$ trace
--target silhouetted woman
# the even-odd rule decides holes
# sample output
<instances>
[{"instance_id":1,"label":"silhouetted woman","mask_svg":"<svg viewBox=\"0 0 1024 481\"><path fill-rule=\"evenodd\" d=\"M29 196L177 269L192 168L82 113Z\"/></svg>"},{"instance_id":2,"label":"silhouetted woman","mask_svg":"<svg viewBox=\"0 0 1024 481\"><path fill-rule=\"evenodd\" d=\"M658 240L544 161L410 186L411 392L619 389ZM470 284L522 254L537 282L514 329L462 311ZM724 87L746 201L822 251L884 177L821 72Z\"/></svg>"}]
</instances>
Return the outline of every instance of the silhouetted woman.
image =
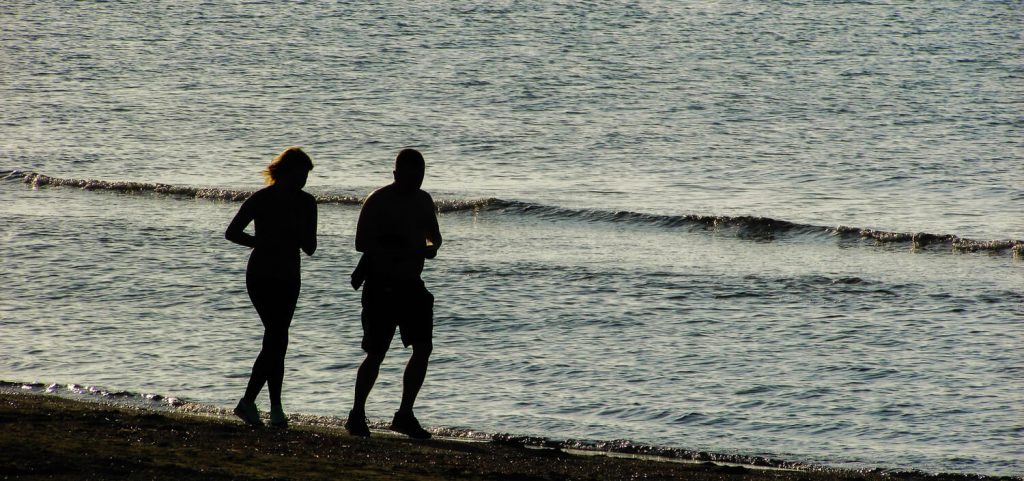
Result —
<instances>
[{"instance_id":1,"label":"silhouetted woman","mask_svg":"<svg viewBox=\"0 0 1024 481\"><path fill-rule=\"evenodd\" d=\"M226 230L225 237L230 241L252 248L246 271L246 285L249 296L264 326L262 349L255 361L245 394L233 412L249 424L258 426L263 425L254 401L264 385L268 385L271 406L270 425L284 427L289 423L282 408L281 393L289 329L300 289L300 250L311 256L316 249L317 206L313 196L303 191L309 171L314 167L310 157L297 147L289 147L275 157L263 172L268 186L256 192L244 202ZM244 231L251 221L254 225L255 236Z\"/></svg>"}]
</instances>

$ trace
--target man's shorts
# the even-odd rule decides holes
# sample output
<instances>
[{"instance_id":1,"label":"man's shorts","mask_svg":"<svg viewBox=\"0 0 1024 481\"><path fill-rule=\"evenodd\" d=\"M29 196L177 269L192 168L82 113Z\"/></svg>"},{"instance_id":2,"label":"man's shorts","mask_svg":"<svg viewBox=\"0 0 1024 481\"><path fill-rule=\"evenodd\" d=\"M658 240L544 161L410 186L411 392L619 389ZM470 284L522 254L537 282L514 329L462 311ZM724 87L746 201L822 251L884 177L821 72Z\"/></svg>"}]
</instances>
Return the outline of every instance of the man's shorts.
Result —
<instances>
[{"instance_id":1,"label":"man's shorts","mask_svg":"<svg viewBox=\"0 0 1024 481\"><path fill-rule=\"evenodd\" d=\"M433 315L433 304L434 298L421 281L396 286L376 285L368 280L362 290L362 312L361 316L363 331L362 349L368 353L386 352L393 339L397 327L400 331L402 341L405 347L432 340Z\"/></svg>"}]
</instances>

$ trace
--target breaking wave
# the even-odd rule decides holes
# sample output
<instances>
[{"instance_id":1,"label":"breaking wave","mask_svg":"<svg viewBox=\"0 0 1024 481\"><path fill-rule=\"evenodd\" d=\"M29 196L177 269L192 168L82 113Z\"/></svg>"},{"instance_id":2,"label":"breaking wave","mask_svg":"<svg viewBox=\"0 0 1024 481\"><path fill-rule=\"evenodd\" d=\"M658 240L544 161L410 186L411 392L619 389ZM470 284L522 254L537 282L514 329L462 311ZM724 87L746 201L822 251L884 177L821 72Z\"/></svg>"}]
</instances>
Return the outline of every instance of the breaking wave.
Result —
<instances>
[{"instance_id":1,"label":"breaking wave","mask_svg":"<svg viewBox=\"0 0 1024 481\"><path fill-rule=\"evenodd\" d=\"M984 252L999 253L1010 252L1015 256L1024 256L1024 240L1015 239L995 240L968 239L951 234L939 234L920 232L895 232L848 226L823 226L798 223L766 217L687 214L683 215L662 215L637 212L571 208L495 198L482 199L440 199L436 201L439 212L487 211L557 220L573 220L598 223L618 223L658 227L668 229L679 228L727 233L741 238L759 241L770 241L788 237L805 236L825 236L835 238L843 242L865 242L884 245L905 245L918 250L942 250L956 252ZM148 193L191 198L238 202L247 199L254 191L223 189L153 183L63 178L53 177L33 172L2 170L0 174L2 180L27 184L35 188L54 186L142 194ZM359 205L363 199L355 195L314 193L320 204Z\"/></svg>"}]
</instances>

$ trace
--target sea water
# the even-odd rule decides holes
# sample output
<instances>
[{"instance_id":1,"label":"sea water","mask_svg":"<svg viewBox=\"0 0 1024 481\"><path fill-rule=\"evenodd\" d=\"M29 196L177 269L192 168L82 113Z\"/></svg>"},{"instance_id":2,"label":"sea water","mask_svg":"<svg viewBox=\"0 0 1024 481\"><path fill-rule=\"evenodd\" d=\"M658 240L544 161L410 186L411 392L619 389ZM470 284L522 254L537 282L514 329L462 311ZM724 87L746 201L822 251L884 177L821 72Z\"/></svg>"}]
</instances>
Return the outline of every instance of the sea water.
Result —
<instances>
[{"instance_id":1,"label":"sea water","mask_svg":"<svg viewBox=\"0 0 1024 481\"><path fill-rule=\"evenodd\" d=\"M230 408L241 395L263 332L243 288L247 250L223 240L223 231L245 196L260 187L259 171L281 148L300 144L316 162L307 189L320 199L319 251L303 261L303 288L291 334L284 398L288 412L344 417L350 407L355 370L361 360L358 294L348 284L359 199L390 180L392 159L401 147L418 147L427 157L426 188L438 202L445 245L423 275L436 297L435 353L416 412L426 426L590 440L626 439L645 444L854 467L1024 475L1024 256L1023 11L1020 2L596 2L395 2L378 5L295 3L11 2L0 5L0 219L0 380L108 386ZM368 405L371 419L388 419L398 404L405 353L396 342Z\"/></svg>"}]
</instances>

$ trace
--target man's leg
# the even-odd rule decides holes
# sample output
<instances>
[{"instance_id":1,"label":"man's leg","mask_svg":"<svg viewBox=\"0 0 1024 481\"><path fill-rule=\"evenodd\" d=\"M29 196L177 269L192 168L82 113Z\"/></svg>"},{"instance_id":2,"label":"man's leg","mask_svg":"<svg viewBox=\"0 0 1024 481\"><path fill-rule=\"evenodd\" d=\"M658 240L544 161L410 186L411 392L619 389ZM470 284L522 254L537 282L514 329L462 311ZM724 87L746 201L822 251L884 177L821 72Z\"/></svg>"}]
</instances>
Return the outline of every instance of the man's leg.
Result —
<instances>
[{"instance_id":1,"label":"man's leg","mask_svg":"<svg viewBox=\"0 0 1024 481\"><path fill-rule=\"evenodd\" d=\"M344 427L351 435L369 437L371 434L366 422L365 404L378 376L380 366L384 359L386 351L381 351L377 353L368 353L357 372L357 377L355 385L355 400Z\"/></svg>"},{"instance_id":2,"label":"man's leg","mask_svg":"<svg viewBox=\"0 0 1024 481\"><path fill-rule=\"evenodd\" d=\"M390 306L388 297L381 295L387 291L381 291L372 285L368 283L363 289L361 301L362 307L361 320L363 331L361 346L367 355L357 371L353 407L345 427L354 426L355 430L349 428L350 432L357 431L360 435L369 436L369 430L365 426L365 405L369 395L378 377L380 367L384 359L395 331L396 326L391 323L388 310Z\"/></svg>"},{"instance_id":3,"label":"man's leg","mask_svg":"<svg viewBox=\"0 0 1024 481\"><path fill-rule=\"evenodd\" d=\"M403 391L402 402L399 410L392 421L391 430L402 433L416 439L428 439L432 437L431 433L423 429L413 413L413 406L424 381L430 354L432 350L432 342L424 341L413 345L413 353L406 367L403 377Z\"/></svg>"},{"instance_id":4,"label":"man's leg","mask_svg":"<svg viewBox=\"0 0 1024 481\"><path fill-rule=\"evenodd\" d=\"M378 376L380 367L386 355L386 351L377 353L368 353L358 370L355 386L355 396L352 413L364 417L365 415L365 404Z\"/></svg>"},{"instance_id":5,"label":"man's leg","mask_svg":"<svg viewBox=\"0 0 1024 481\"><path fill-rule=\"evenodd\" d=\"M429 360L433 348L432 341L432 314L433 296L423 287L417 292L410 293L404 316L407 322L401 325L403 344L413 347L413 351L403 374L403 393L400 408L396 413L391 425L391 429L417 439L429 439L432 435L421 426L413 413L413 407L425 379Z\"/></svg>"},{"instance_id":6,"label":"man's leg","mask_svg":"<svg viewBox=\"0 0 1024 481\"><path fill-rule=\"evenodd\" d=\"M403 377L403 392L401 404L399 412L405 414L411 414L418 394L424 382L428 366L429 358L432 352L432 341L425 341L412 345L413 352L407 364Z\"/></svg>"}]
</instances>

